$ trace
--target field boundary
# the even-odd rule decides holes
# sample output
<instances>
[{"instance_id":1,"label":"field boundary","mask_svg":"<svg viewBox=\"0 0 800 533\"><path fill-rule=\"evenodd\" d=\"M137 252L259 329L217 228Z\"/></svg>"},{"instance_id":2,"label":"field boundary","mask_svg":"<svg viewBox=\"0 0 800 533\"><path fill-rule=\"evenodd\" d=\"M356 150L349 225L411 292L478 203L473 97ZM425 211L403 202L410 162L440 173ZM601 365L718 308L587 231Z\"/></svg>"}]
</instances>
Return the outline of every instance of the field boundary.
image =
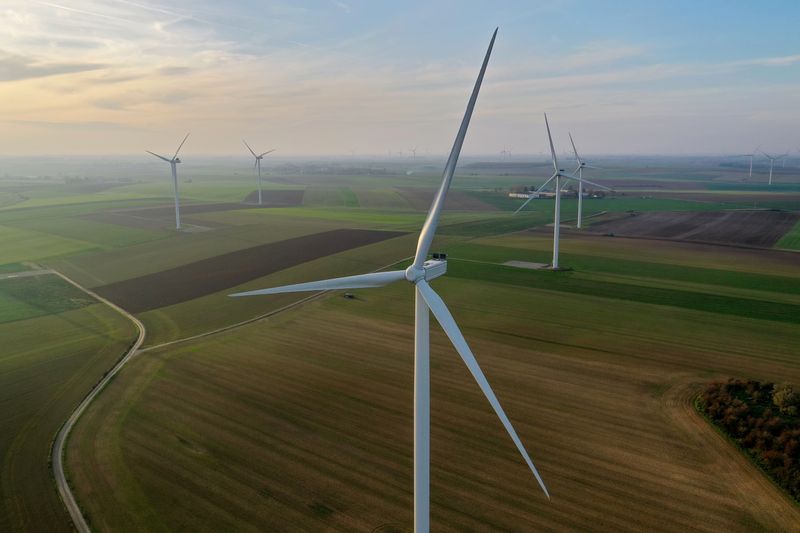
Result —
<instances>
[{"instance_id":1,"label":"field boundary","mask_svg":"<svg viewBox=\"0 0 800 533\"><path fill-rule=\"evenodd\" d=\"M52 470L60 497L71 517L75 528L81 533L89 533L91 529L86 521L67 480L64 470L64 448L70 433L76 423L89 405L130 359L137 353L138 349L144 341L146 333L145 326L134 316L112 302L87 289L56 270L51 270L54 274L98 301L107 305L133 322L139 332L137 338L122 358L111 368L80 403L60 429L56 436L51 449L51 460Z\"/></svg>"},{"instance_id":2,"label":"field boundary","mask_svg":"<svg viewBox=\"0 0 800 533\"><path fill-rule=\"evenodd\" d=\"M773 529L777 531L792 531L800 520L800 506L760 468L745 454L698 411L694 404L704 382L697 379L674 383L660 398L660 407L669 420L689 439L692 444L710 450L709 457L711 461L717 462L722 479L738 493L743 503L748 502L759 509L772 520ZM714 448L720 453L713 453Z\"/></svg>"},{"instance_id":3,"label":"field boundary","mask_svg":"<svg viewBox=\"0 0 800 533\"><path fill-rule=\"evenodd\" d=\"M52 470L61 500L69 513L75 527L81 533L91 533L91 530L69 485L64 469L64 450L68 437L74 426L90 404L106 386L132 358L140 353L229 331L259 321L321 297L330 291L320 291L282 307L240 322L188 337L140 349L146 334L145 325L133 315L107 299L82 286L57 270L52 270L52 274L56 275L87 294L110 307L132 321L140 334L125 354L104 376L74 410L57 434L51 449L51 460ZM380 267L371 272L378 272L414 257L409 256Z\"/></svg>"},{"instance_id":4,"label":"field boundary","mask_svg":"<svg viewBox=\"0 0 800 533\"><path fill-rule=\"evenodd\" d=\"M235 329L270 317L287 310L318 298L332 291L330 290L315 292L308 296L279 308L242 321L209 331L183 338L174 340L140 349L140 353L145 352L172 345L186 342L214 335ZM370 273L379 272L399 263L411 259L415 256L408 256L373 270Z\"/></svg>"}]
</instances>

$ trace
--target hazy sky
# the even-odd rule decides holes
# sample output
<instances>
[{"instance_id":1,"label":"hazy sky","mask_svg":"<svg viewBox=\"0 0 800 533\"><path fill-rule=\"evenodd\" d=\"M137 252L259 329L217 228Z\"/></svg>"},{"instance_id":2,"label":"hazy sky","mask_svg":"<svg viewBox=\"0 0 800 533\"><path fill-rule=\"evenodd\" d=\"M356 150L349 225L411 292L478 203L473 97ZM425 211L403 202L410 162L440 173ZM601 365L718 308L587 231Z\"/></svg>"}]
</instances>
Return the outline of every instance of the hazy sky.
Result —
<instances>
[{"instance_id":1,"label":"hazy sky","mask_svg":"<svg viewBox=\"0 0 800 533\"><path fill-rule=\"evenodd\" d=\"M586 153L742 153L761 145L765 150L783 151L800 147L800 1L771 1L624 1L390 2L343 0L304 2L257 0L0 0L0 154L105 154L153 151L170 152L187 131L192 132L185 154L242 154L242 136L260 150L275 147L283 154L378 154L418 147L418 154L448 151L492 30L501 27L464 153L495 154L507 146L515 153L536 153L546 149L541 113L548 111L560 151L566 147L568 129Z\"/></svg>"}]
</instances>

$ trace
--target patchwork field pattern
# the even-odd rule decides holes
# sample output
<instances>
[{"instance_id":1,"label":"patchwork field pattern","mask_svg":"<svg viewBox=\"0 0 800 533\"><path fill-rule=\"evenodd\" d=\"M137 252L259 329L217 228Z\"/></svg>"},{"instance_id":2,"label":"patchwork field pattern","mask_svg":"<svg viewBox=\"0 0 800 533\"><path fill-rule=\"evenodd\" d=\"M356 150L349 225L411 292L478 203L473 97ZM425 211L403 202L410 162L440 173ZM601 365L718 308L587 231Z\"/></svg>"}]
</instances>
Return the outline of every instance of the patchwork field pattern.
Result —
<instances>
[{"instance_id":1,"label":"patchwork field pattern","mask_svg":"<svg viewBox=\"0 0 800 533\"><path fill-rule=\"evenodd\" d=\"M432 328L432 524L437 531L508 530L642 531L669 530L724 531L785 530L800 519L799 510L709 427L696 426L691 404L693 385L719 374L800 377L794 348L798 339L796 325L579 294L445 277L436 282L554 496L548 503L469 374L437 326ZM372 530L382 527L408 531L412 522L413 358L413 292L399 283L379 290L357 291L355 301L332 296L245 328L196 342L142 354L82 420L68 453L71 471L94 526L101 532L184 528L231 529Z\"/></svg>"},{"instance_id":2,"label":"patchwork field pattern","mask_svg":"<svg viewBox=\"0 0 800 533\"><path fill-rule=\"evenodd\" d=\"M292 266L339 252L403 235L399 232L351 229L339 229L248 248L198 261L163 271L95 288L97 293L133 313L137 313L171 305L217 292Z\"/></svg>"},{"instance_id":3,"label":"patchwork field pattern","mask_svg":"<svg viewBox=\"0 0 800 533\"><path fill-rule=\"evenodd\" d=\"M51 274L49 283L63 285L61 292L48 291L41 300L36 293L26 293L25 308L35 308L40 316L0 324L0 429L0 531L28 531L66 532L74 531L56 490L48 462L51 443L57 431L78 403L116 360L135 337L132 325L124 318L106 306L95 304L69 310L74 288ZM68 300L59 300L57 296L66 296ZM57 313L43 315L48 310Z\"/></svg>"},{"instance_id":4,"label":"patchwork field pattern","mask_svg":"<svg viewBox=\"0 0 800 533\"><path fill-rule=\"evenodd\" d=\"M784 234L791 230L800 219L800 214L791 212L762 210L738 210L732 211L697 212L657 212L639 213L621 218L595 222L587 230L592 232L613 233L614 235L647 238L659 238L701 242L719 243L766 247L773 247Z\"/></svg>"}]
</instances>

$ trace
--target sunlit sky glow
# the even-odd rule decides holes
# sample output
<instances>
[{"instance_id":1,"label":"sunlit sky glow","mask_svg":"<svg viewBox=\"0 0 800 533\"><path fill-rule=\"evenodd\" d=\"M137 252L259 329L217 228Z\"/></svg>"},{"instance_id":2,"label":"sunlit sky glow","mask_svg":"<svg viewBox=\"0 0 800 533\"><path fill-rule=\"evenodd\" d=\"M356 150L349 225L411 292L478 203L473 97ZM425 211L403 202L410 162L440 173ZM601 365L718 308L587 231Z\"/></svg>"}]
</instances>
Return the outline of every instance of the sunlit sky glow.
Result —
<instances>
[{"instance_id":1,"label":"sunlit sky glow","mask_svg":"<svg viewBox=\"0 0 800 533\"><path fill-rule=\"evenodd\" d=\"M440 154L448 150L492 30L501 29L465 148L468 154L496 154L506 146L516 153L537 153L546 149L541 113L547 110L559 144L570 130L585 152L622 154L745 153L758 146L776 151L798 150L800 137L800 2L675 1L661 2L520 1L516 2L383 2L346 0L317 2L172 0L1 0L0 5L0 154L121 154L172 150L186 131L192 131L186 154L237 154L244 136L262 151L276 146L281 154L383 154L418 147L418 153Z\"/></svg>"}]
</instances>

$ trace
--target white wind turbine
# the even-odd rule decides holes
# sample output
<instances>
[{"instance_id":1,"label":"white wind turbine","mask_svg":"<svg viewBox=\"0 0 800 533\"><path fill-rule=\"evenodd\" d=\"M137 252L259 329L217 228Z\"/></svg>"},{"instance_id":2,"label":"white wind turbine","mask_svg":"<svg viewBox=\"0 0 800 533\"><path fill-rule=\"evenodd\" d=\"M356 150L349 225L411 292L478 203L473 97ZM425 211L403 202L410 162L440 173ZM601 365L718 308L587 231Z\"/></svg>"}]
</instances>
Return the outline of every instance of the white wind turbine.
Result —
<instances>
[{"instance_id":1,"label":"white wind turbine","mask_svg":"<svg viewBox=\"0 0 800 533\"><path fill-rule=\"evenodd\" d=\"M554 240L553 245L553 258L551 268L555 270L559 268L559 264L560 222L561 188L560 178L564 178L574 180L580 183L587 183L591 185L609 190L609 188L574 175L565 172L564 169L559 168L558 162L551 135L546 113L544 115L553 165L554 169L554 174L539 187L515 212L515 214L519 212L548 185L551 181L555 180Z\"/></svg>"},{"instance_id":2,"label":"white wind turbine","mask_svg":"<svg viewBox=\"0 0 800 533\"><path fill-rule=\"evenodd\" d=\"M261 161L265 155L275 151L275 149L272 149L257 155L244 139L243 142L255 159L254 167L257 171L258 177L258 204L262 206L262 190L261 167Z\"/></svg>"},{"instance_id":3,"label":"white wind turbine","mask_svg":"<svg viewBox=\"0 0 800 533\"><path fill-rule=\"evenodd\" d=\"M582 171L584 168L599 169L599 167L588 165L579 155L576 149L574 141L570 132L569 136L575 158L578 163L577 171L579 180L578 183L578 204L577 223L576 225L577 229L581 229L582 225L583 182ZM600 186L608 191L611 188Z\"/></svg>"},{"instance_id":4,"label":"white wind turbine","mask_svg":"<svg viewBox=\"0 0 800 533\"><path fill-rule=\"evenodd\" d=\"M188 132L187 134L176 150L175 155L170 159L157 154L148 150L146 152L163 160L170 163L172 175L174 192L175 213L176 223L176 229L181 230L180 218L177 173L177 164L181 163L180 157L178 159L178 154L183 145L188 138L189 134Z\"/></svg>"},{"instance_id":5,"label":"white wind turbine","mask_svg":"<svg viewBox=\"0 0 800 533\"><path fill-rule=\"evenodd\" d=\"M759 150L757 147L755 151L748 154L741 154L733 156L734 157L748 157L749 159L749 177L752 178L753 163L753 159Z\"/></svg>"},{"instance_id":6,"label":"white wind turbine","mask_svg":"<svg viewBox=\"0 0 800 533\"><path fill-rule=\"evenodd\" d=\"M774 161L785 158L789 154L784 154L775 156L768 154L762 150L759 150L765 157L769 159L770 163L769 180L768 184L770 185L772 184L772 180Z\"/></svg>"},{"instance_id":7,"label":"white wind turbine","mask_svg":"<svg viewBox=\"0 0 800 533\"><path fill-rule=\"evenodd\" d=\"M540 476L487 380L450 312L441 298L428 283L446 272L447 262L441 259L426 260L428 255L452 179L497 33L496 29L488 48L445 168L442 182L420 233L413 264L404 270L365 274L240 293L231 296L247 296L305 291L316 291L381 287L397 281L406 281L415 285L414 452L414 517L416 533L427 533L430 528L430 368L429 312L432 312L486 397L544 492L549 499L549 494Z\"/></svg>"}]
</instances>

